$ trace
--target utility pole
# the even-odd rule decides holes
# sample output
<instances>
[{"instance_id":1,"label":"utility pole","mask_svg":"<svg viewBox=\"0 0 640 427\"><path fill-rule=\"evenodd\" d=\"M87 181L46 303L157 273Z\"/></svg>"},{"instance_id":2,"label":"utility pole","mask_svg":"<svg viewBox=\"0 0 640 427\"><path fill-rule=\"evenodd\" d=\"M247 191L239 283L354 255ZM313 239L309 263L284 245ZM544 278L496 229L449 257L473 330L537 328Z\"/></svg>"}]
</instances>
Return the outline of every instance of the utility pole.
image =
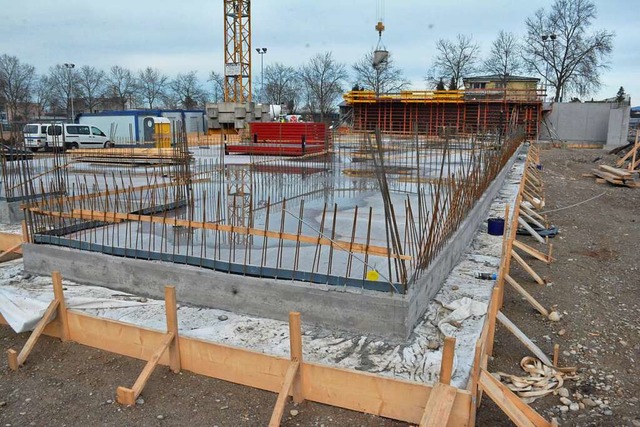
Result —
<instances>
[{"instance_id":1,"label":"utility pole","mask_svg":"<svg viewBox=\"0 0 640 427\"><path fill-rule=\"evenodd\" d=\"M267 47L263 47L261 48L256 48L257 53L260 55L261 63L261 90L260 99L261 103L264 103L264 95L265 97L264 90L264 60L263 62L264 55L267 51Z\"/></svg>"}]
</instances>

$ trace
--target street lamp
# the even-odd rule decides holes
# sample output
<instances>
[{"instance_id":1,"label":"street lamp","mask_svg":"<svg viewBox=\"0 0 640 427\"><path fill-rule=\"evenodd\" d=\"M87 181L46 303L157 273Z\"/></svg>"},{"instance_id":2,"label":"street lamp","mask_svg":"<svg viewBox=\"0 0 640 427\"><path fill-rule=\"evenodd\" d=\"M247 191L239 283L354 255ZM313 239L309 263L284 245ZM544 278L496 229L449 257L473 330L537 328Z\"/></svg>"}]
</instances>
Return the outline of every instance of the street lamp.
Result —
<instances>
[{"instance_id":1,"label":"street lamp","mask_svg":"<svg viewBox=\"0 0 640 427\"><path fill-rule=\"evenodd\" d=\"M263 58L267 51L267 50L266 46L262 48L256 48L257 53L260 55L261 61L261 98L260 96L262 102L263 101L264 93L264 67Z\"/></svg>"},{"instance_id":2,"label":"street lamp","mask_svg":"<svg viewBox=\"0 0 640 427\"><path fill-rule=\"evenodd\" d=\"M63 65L67 68L68 72L68 80L69 88L68 86L71 108L71 117L72 123L75 119L74 110L72 86L72 70L74 69L75 65L76 64L70 63L66 63Z\"/></svg>"},{"instance_id":3,"label":"street lamp","mask_svg":"<svg viewBox=\"0 0 640 427\"><path fill-rule=\"evenodd\" d=\"M546 35L542 35L543 47L543 57L545 60L545 99L547 95L548 86L548 82L549 64L550 58L547 58L545 54L546 44L547 40L551 40L552 44L552 51L555 55L555 41L557 37L556 34L548 34L550 35L544 34ZM550 57L553 58L553 56Z\"/></svg>"}]
</instances>

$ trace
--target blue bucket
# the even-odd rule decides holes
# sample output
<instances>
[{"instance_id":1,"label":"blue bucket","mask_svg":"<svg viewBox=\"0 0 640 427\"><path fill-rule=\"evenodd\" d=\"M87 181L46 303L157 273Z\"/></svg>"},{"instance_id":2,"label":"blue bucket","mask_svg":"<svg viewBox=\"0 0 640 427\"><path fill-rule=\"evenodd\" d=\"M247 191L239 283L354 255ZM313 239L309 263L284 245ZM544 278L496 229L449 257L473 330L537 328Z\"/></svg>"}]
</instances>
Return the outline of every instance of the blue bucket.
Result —
<instances>
[{"instance_id":1,"label":"blue bucket","mask_svg":"<svg viewBox=\"0 0 640 427\"><path fill-rule=\"evenodd\" d=\"M489 218L488 221L488 234L496 236L501 236L504 234L504 230L505 220L502 218Z\"/></svg>"}]
</instances>

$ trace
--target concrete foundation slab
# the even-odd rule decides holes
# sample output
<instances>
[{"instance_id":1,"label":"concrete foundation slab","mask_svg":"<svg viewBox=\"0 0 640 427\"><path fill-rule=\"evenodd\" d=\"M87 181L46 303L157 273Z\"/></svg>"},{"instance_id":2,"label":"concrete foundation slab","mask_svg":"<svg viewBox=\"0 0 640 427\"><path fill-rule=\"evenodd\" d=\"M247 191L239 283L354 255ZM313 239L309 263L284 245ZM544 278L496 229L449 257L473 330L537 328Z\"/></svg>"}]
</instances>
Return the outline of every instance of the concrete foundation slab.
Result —
<instances>
[{"instance_id":1,"label":"concrete foundation slab","mask_svg":"<svg viewBox=\"0 0 640 427\"><path fill-rule=\"evenodd\" d=\"M518 150L473 208L467 217L418 282L412 284L407 295L299 282L242 276L177 264L128 258L41 244L27 244L23 246L25 272L46 275L57 269L65 278L84 284L91 284L155 298L163 298L165 285L175 285L181 302L192 305L212 307L250 315L286 320L290 311L300 311L306 322L328 328L402 339L407 338L415 325L472 239L481 222L485 220L491 202L501 188L508 173L518 158Z\"/></svg>"}]
</instances>

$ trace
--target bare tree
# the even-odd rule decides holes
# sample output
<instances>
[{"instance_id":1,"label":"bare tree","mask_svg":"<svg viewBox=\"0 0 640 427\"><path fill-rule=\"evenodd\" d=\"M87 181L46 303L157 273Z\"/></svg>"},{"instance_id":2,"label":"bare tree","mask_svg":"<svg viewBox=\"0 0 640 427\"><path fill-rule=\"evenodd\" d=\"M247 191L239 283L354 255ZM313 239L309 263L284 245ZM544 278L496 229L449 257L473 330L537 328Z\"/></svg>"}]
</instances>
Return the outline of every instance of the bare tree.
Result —
<instances>
[{"instance_id":1,"label":"bare tree","mask_svg":"<svg viewBox=\"0 0 640 427\"><path fill-rule=\"evenodd\" d=\"M106 84L106 76L104 71L96 69L95 67L85 65L80 68L77 73L77 83L80 90L78 97L82 97L84 100L88 111L92 113L96 109L105 90Z\"/></svg>"},{"instance_id":2,"label":"bare tree","mask_svg":"<svg viewBox=\"0 0 640 427\"><path fill-rule=\"evenodd\" d=\"M548 11L540 9L531 17L526 20L527 35L525 39L523 56L527 69L543 77L555 90L554 101L561 101L567 91L584 97L601 87L600 72L607 67L607 61L612 51L614 34L605 30L599 30L589 33L588 31L597 16L596 6L589 0L556 0Z\"/></svg>"},{"instance_id":3,"label":"bare tree","mask_svg":"<svg viewBox=\"0 0 640 427\"><path fill-rule=\"evenodd\" d=\"M207 81L212 83L212 100L215 104L224 100L224 81L225 79L223 75L218 73L214 71L210 71L209 77Z\"/></svg>"},{"instance_id":4,"label":"bare tree","mask_svg":"<svg viewBox=\"0 0 640 427\"><path fill-rule=\"evenodd\" d=\"M33 83L35 78L35 68L31 65L25 63L21 63L17 57L4 54L0 57L0 87L1 95L8 107L8 111L13 121L18 120L19 108L29 101Z\"/></svg>"},{"instance_id":5,"label":"bare tree","mask_svg":"<svg viewBox=\"0 0 640 427\"><path fill-rule=\"evenodd\" d=\"M455 41L446 39L439 39L436 44L437 53L433 64L435 78L438 79L442 78L454 82L455 89L459 89L462 78L475 72L480 50L479 45L473 42L472 37L460 34L459 33Z\"/></svg>"},{"instance_id":6,"label":"bare tree","mask_svg":"<svg viewBox=\"0 0 640 427\"><path fill-rule=\"evenodd\" d=\"M66 111L66 116L71 118L71 99L74 94L78 94L81 90L78 81L77 74L73 68L68 68L61 63L49 68L49 73L46 79L51 95L51 100L52 108L57 109L62 109Z\"/></svg>"},{"instance_id":7,"label":"bare tree","mask_svg":"<svg viewBox=\"0 0 640 427\"><path fill-rule=\"evenodd\" d=\"M370 90L380 94L396 92L404 90L410 86L410 81L404 77L402 71L396 67L390 53L385 61L374 68L374 51L372 50L366 54L358 61L351 66L355 74L355 85L361 87L365 90Z\"/></svg>"},{"instance_id":8,"label":"bare tree","mask_svg":"<svg viewBox=\"0 0 640 427\"><path fill-rule=\"evenodd\" d=\"M191 109L203 105L206 99L206 93L197 77L196 71L191 71L184 74L182 73L178 74L175 79L171 81L169 85L173 94L179 105L186 109Z\"/></svg>"},{"instance_id":9,"label":"bare tree","mask_svg":"<svg viewBox=\"0 0 640 427\"><path fill-rule=\"evenodd\" d=\"M295 69L277 62L266 67L264 77L264 94L266 101L270 104L281 105L285 105L290 114L295 112L300 96L300 89L299 79Z\"/></svg>"},{"instance_id":10,"label":"bare tree","mask_svg":"<svg viewBox=\"0 0 640 427\"><path fill-rule=\"evenodd\" d=\"M312 112L319 112L321 121L324 121L325 116L333 110L336 101L343 91L342 85L347 78L347 74L345 65L337 62L333 59L331 52L324 53L315 55L309 62L301 67L299 74L303 84L306 98L307 105Z\"/></svg>"},{"instance_id":11,"label":"bare tree","mask_svg":"<svg viewBox=\"0 0 640 427\"><path fill-rule=\"evenodd\" d=\"M154 103L161 98L166 89L169 78L158 70L148 67L139 71L137 76L136 83L137 91L140 96L148 105L150 109L154 109Z\"/></svg>"},{"instance_id":12,"label":"bare tree","mask_svg":"<svg viewBox=\"0 0 640 427\"><path fill-rule=\"evenodd\" d=\"M521 55L521 48L518 42L518 38L515 34L501 30L498 34L497 38L493 41L489 55L483 63L483 69L489 74L493 74L501 76L515 75L523 71L523 63Z\"/></svg>"},{"instance_id":13,"label":"bare tree","mask_svg":"<svg viewBox=\"0 0 640 427\"><path fill-rule=\"evenodd\" d=\"M47 109L52 106L53 98L50 84L47 77L43 75L44 76L36 77L32 92L32 101L35 105L37 114L38 117L42 117Z\"/></svg>"},{"instance_id":14,"label":"bare tree","mask_svg":"<svg viewBox=\"0 0 640 427\"><path fill-rule=\"evenodd\" d=\"M136 86L135 85L135 79L132 72L128 69L116 65L111 67L107 79L107 85L108 83L107 91L113 94L118 100L123 111L125 109L128 101L132 103L135 93Z\"/></svg>"}]
</instances>

